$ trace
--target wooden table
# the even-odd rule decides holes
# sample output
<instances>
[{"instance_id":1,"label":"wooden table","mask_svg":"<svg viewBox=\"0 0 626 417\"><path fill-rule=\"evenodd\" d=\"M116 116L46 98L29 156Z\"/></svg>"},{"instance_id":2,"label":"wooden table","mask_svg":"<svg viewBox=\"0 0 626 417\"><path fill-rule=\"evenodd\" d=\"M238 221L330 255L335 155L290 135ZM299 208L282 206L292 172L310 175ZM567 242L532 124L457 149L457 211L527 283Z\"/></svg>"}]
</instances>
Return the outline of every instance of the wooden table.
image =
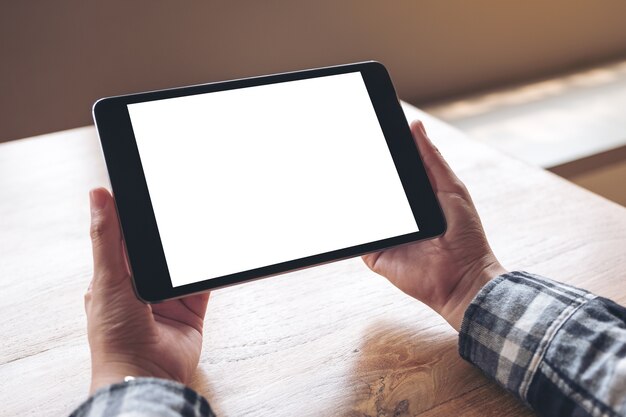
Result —
<instances>
[{"instance_id":1,"label":"wooden table","mask_svg":"<svg viewBox=\"0 0 626 417\"><path fill-rule=\"evenodd\" d=\"M438 316L366 269L358 258L216 291L209 302L204 351L192 385L206 396L220 416L486 416L520 416L533 414L457 356L457 334ZM94 128L86 127L0 145L0 403L0 416L67 414L86 397L89 378L89 357L82 297L92 273L89 235L88 188L108 184ZM408 119L421 118L445 157L470 188L495 251L505 267L532 271L574 284L626 304L626 210L542 170L523 164L466 138L463 134L410 106L405 106Z\"/></svg>"}]
</instances>

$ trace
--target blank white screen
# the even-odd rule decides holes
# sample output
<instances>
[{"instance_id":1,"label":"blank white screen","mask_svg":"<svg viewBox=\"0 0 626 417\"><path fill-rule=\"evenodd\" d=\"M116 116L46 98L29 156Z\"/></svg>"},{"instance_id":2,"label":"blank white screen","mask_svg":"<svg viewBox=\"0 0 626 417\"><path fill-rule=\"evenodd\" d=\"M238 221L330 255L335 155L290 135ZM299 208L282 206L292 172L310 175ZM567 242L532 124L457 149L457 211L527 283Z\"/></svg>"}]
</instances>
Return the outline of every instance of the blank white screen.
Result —
<instances>
[{"instance_id":1,"label":"blank white screen","mask_svg":"<svg viewBox=\"0 0 626 417\"><path fill-rule=\"evenodd\" d=\"M127 105L173 286L177 286L414 232L418 229L361 75L356 72L345 74Z\"/></svg>"}]
</instances>

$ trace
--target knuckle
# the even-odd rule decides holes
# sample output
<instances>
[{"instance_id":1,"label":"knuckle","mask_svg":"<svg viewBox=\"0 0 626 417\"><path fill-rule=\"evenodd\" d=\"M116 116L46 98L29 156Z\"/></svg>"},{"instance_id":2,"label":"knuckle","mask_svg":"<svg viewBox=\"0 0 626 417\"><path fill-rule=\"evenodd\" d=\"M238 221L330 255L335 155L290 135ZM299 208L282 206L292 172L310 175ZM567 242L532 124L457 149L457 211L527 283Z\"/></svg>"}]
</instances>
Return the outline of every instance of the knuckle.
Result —
<instances>
[{"instance_id":1,"label":"knuckle","mask_svg":"<svg viewBox=\"0 0 626 417\"><path fill-rule=\"evenodd\" d=\"M105 229L103 224L99 221L95 221L91 223L90 230L90 234L92 241L96 242L101 241L105 233Z\"/></svg>"},{"instance_id":2,"label":"knuckle","mask_svg":"<svg viewBox=\"0 0 626 417\"><path fill-rule=\"evenodd\" d=\"M89 307L93 299L93 295L91 290L88 290L84 295L84 304L85 310L88 314L89 310Z\"/></svg>"},{"instance_id":3,"label":"knuckle","mask_svg":"<svg viewBox=\"0 0 626 417\"><path fill-rule=\"evenodd\" d=\"M453 186L456 192L460 195L464 197L465 197L469 196L469 192L466 186L460 179L456 179L453 183Z\"/></svg>"}]
</instances>

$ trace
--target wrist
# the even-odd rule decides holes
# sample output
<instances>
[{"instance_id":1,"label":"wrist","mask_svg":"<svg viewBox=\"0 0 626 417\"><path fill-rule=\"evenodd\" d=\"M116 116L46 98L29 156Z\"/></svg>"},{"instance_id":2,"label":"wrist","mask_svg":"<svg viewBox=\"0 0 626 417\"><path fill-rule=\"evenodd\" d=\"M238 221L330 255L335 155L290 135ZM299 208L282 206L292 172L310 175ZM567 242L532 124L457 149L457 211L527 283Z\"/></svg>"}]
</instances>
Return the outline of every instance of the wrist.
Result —
<instances>
[{"instance_id":1,"label":"wrist","mask_svg":"<svg viewBox=\"0 0 626 417\"><path fill-rule=\"evenodd\" d=\"M105 360L92 360L92 374L91 378L90 395L99 389L112 384L124 382L126 377L152 377L176 380L174 377L166 373L160 368L148 363L146 367L142 365L142 361L138 358L128 358L115 356L114 358L109 358Z\"/></svg>"},{"instance_id":2,"label":"wrist","mask_svg":"<svg viewBox=\"0 0 626 417\"><path fill-rule=\"evenodd\" d=\"M453 290L448 299L439 313L455 330L460 331L465 312L472 301L483 287L489 282L496 277L507 272L494 257L478 264L465 273Z\"/></svg>"},{"instance_id":3,"label":"wrist","mask_svg":"<svg viewBox=\"0 0 626 417\"><path fill-rule=\"evenodd\" d=\"M118 363L107 363L99 366L94 365L92 369L92 373L90 389L90 395L94 394L99 389L109 385L124 382L126 377L154 377L157 376L139 367L131 365Z\"/></svg>"}]
</instances>

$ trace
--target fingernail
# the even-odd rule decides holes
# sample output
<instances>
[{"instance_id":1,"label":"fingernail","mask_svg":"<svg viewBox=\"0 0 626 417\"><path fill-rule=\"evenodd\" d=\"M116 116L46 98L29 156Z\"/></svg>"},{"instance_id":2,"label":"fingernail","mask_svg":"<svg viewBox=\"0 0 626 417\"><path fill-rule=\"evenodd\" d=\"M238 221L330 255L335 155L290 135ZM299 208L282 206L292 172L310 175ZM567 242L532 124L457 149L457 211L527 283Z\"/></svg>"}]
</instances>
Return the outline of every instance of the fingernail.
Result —
<instances>
[{"instance_id":1,"label":"fingernail","mask_svg":"<svg viewBox=\"0 0 626 417\"><path fill-rule=\"evenodd\" d=\"M427 131L426 133L425 127L422 121L420 119L419 124L419 126L422 132L426 137L427 135Z\"/></svg>"},{"instance_id":2,"label":"fingernail","mask_svg":"<svg viewBox=\"0 0 626 417\"><path fill-rule=\"evenodd\" d=\"M106 198L103 192L98 189L90 190L89 197L90 195L90 201L91 209L92 213L104 209L106 202Z\"/></svg>"},{"instance_id":3,"label":"fingernail","mask_svg":"<svg viewBox=\"0 0 626 417\"><path fill-rule=\"evenodd\" d=\"M417 119L415 120L414 121L414 125L416 125L418 132L422 133L425 137L426 136L425 129L422 121Z\"/></svg>"}]
</instances>

